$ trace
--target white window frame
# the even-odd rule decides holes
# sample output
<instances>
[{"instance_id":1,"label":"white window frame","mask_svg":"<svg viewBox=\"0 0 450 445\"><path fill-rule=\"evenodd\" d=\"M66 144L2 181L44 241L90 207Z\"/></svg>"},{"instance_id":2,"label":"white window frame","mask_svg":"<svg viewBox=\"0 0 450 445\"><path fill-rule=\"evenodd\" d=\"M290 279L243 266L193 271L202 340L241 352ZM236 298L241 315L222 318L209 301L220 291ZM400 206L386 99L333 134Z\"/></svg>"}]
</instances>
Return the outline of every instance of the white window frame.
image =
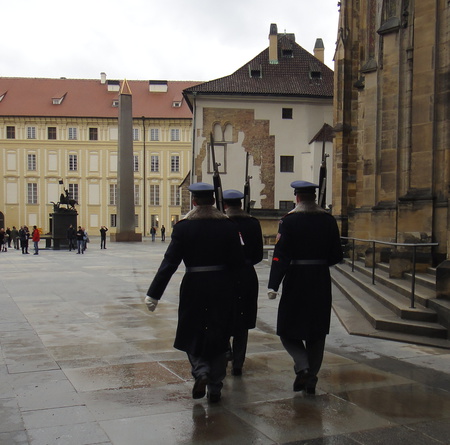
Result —
<instances>
[{"instance_id":1,"label":"white window frame","mask_svg":"<svg viewBox=\"0 0 450 445\"><path fill-rule=\"evenodd\" d=\"M135 172L139 172L139 157L138 155L134 155L133 158L133 171Z\"/></svg>"},{"instance_id":2,"label":"white window frame","mask_svg":"<svg viewBox=\"0 0 450 445\"><path fill-rule=\"evenodd\" d=\"M30 127L27 127L27 139L36 139L36 127L32 126L28 126Z\"/></svg>"},{"instance_id":3,"label":"white window frame","mask_svg":"<svg viewBox=\"0 0 450 445\"><path fill-rule=\"evenodd\" d=\"M79 196L79 187L77 183L70 183L68 184L69 198L72 199L73 199L78 202Z\"/></svg>"},{"instance_id":4,"label":"white window frame","mask_svg":"<svg viewBox=\"0 0 450 445\"><path fill-rule=\"evenodd\" d=\"M180 190L178 185L170 185L170 205L173 206L180 206Z\"/></svg>"},{"instance_id":5,"label":"white window frame","mask_svg":"<svg viewBox=\"0 0 450 445\"><path fill-rule=\"evenodd\" d=\"M133 141L137 141L141 140L139 138L139 129L137 128L133 128Z\"/></svg>"},{"instance_id":6,"label":"white window frame","mask_svg":"<svg viewBox=\"0 0 450 445\"><path fill-rule=\"evenodd\" d=\"M117 227L117 214L111 214L110 217L110 227Z\"/></svg>"},{"instance_id":7,"label":"white window frame","mask_svg":"<svg viewBox=\"0 0 450 445\"><path fill-rule=\"evenodd\" d=\"M159 206L160 204L160 185L158 184L151 184L150 186L149 201L149 205L155 206Z\"/></svg>"},{"instance_id":8,"label":"white window frame","mask_svg":"<svg viewBox=\"0 0 450 445\"><path fill-rule=\"evenodd\" d=\"M171 129L170 130L170 140L173 141L180 141L180 129L178 128L173 128Z\"/></svg>"},{"instance_id":9,"label":"white window frame","mask_svg":"<svg viewBox=\"0 0 450 445\"><path fill-rule=\"evenodd\" d=\"M171 155L171 162L170 169L171 173L179 173L180 171L180 156L178 155Z\"/></svg>"},{"instance_id":10,"label":"white window frame","mask_svg":"<svg viewBox=\"0 0 450 445\"><path fill-rule=\"evenodd\" d=\"M140 205L140 189L139 184L134 184L134 205Z\"/></svg>"},{"instance_id":11,"label":"white window frame","mask_svg":"<svg viewBox=\"0 0 450 445\"><path fill-rule=\"evenodd\" d=\"M36 183L27 183L27 204L38 204L38 187L37 189L38 184Z\"/></svg>"},{"instance_id":12,"label":"white window frame","mask_svg":"<svg viewBox=\"0 0 450 445\"><path fill-rule=\"evenodd\" d=\"M36 171L37 169L37 158L36 154L28 154L27 157L27 170L30 171Z\"/></svg>"},{"instance_id":13,"label":"white window frame","mask_svg":"<svg viewBox=\"0 0 450 445\"><path fill-rule=\"evenodd\" d=\"M69 171L78 171L78 155L76 154L69 154Z\"/></svg>"},{"instance_id":14,"label":"white window frame","mask_svg":"<svg viewBox=\"0 0 450 445\"><path fill-rule=\"evenodd\" d=\"M109 205L117 205L117 184L113 183L115 184L109 184Z\"/></svg>"},{"instance_id":15,"label":"white window frame","mask_svg":"<svg viewBox=\"0 0 450 445\"><path fill-rule=\"evenodd\" d=\"M150 131L150 141L159 141L159 128L151 128Z\"/></svg>"},{"instance_id":16,"label":"white window frame","mask_svg":"<svg viewBox=\"0 0 450 445\"><path fill-rule=\"evenodd\" d=\"M68 139L71 140L76 140L78 139L77 128L75 127L68 127Z\"/></svg>"},{"instance_id":17,"label":"white window frame","mask_svg":"<svg viewBox=\"0 0 450 445\"><path fill-rule=\"evenodd\" d=\"M153 172L159 172L159 155L151 155L150 164L150 171Z\"/></svg>"}]
</instances>

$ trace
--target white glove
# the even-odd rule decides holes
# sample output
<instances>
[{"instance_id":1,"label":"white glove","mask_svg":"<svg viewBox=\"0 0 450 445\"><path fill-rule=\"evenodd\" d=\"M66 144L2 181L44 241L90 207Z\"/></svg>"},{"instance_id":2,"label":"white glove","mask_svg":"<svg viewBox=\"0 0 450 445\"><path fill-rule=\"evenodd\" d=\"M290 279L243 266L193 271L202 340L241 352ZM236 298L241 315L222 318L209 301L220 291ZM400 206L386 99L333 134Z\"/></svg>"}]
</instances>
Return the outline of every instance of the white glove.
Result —
<instances>
[{"instance_id":1,"label":"white glove","mask_svg":"<svg viewBox=\"0 0 450 445\"><path fill-rule=\"evenodd\" d=\"M145 303L147 306L148 310L152 312L155 310L159 300L157 300L151 297L147 296L145 298Z\"/></svg>"},{"instance_id":2,"label":"white glove","mask_svg":"<svg viewBox=\"0 0 450 445\"><path fill-rule=\"evenodd\" d=\"M279 293L271 289L269 289L268 292L268 298L271 300L276 299L276 298L278 294Z\"/></svg>"}]
</instances>

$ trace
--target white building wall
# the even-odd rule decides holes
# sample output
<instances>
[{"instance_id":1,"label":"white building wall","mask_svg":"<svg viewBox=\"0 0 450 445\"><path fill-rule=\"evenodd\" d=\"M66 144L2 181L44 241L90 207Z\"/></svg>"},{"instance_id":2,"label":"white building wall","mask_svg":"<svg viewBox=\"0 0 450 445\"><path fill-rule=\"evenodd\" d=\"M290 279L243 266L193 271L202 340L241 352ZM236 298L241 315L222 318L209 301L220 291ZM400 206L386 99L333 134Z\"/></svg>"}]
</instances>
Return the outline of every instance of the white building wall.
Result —
<instances>
[{"instance_id":1,"label":"white building wall","mask_svg":"<svg viewBox=\"0 0 450 445\"><path fill-rule=\"evenodd\" d=\"M333 114L332 101L299 99L295 100L284 100L267 98L254 100L222 98L213 99L202 96L196 102L196 136L194 149L196 157L206 138L202 134L209 134L211 129L203 129L203 108L242 109L252 109L256 120L266 120L270 122L270 135L275 137L275 194L274 198L275 208L278 208L279 201L294 201L294 197L290 182L300 179L318 183L321 158L322 143L309 143L326 122L331 126L333 122ZM245 135L240 131L237 143L227 143L226 154L226 171L221 174L223 189L233 188L244 191L246 154L243 144ZM265 197L260 194L264 187L260 175L261 170L268 167L264 165L254 165L254 159L250 157L249 173L252 177L251 182L251 199L255 201L255 208L261 208L261 199ZM294 172L280 172L280 156L294 156ZM202 181L212 183L212 174L208 172L208 156L202 162ZM292 108L292 119L282 119L282 108ZM215 161L220 162L220 142L216 131L215 142L218 146ZM326 202L331 204L331 184L326 192L329 197ZM332 148L332 143L326 143L328 153ZM328 163L328 172L331 173L331 165ZM330 157L327 162L332 162Z\"/></svg>"}]
</instances>

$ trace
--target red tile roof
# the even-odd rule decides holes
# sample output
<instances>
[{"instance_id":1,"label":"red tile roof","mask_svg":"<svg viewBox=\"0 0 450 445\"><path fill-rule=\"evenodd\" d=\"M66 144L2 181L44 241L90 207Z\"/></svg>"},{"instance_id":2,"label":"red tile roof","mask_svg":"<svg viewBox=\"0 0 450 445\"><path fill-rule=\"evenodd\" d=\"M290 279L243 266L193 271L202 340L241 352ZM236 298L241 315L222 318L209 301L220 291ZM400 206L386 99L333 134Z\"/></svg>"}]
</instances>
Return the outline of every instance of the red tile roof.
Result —
<instances>
[{"instance_id":1,"label":"red tile roof","mask_svg":"<svg viewBox=\"0 0 450 445\"><path fill-rule=\"evenodd\" d=\"M269 48L266 49L231 75L188 88L184 91L188 95L193 92L198 92L204 94L227 94L292 96L301 97L310 97L333 98L333 71L296 43L293 34L278 34L278 64L269 64ZM250 70L260 70L262 77L250 77ZM283 56L283 51L292 50L292 57ZM320 78L311 78L311 72L320 73Z\"/></svg>"},{"instance_id":2,"label":"red tile roof","mask_svg":"<svg viewBox=\"0 0 450 445\"><path fill-rule=\"evenodd\" d=\"M118 99L119 91L108 91L108 83L102 84L100 80L86 79L15 78L0 77L0 96L5 95L0 102L0 116L85 117L118 118L118 108L113 106L113 101ZM167 81L168 89L166 93L149 91L149 81L128 81L133 98L133 117L138 118L144 116L148 118L191 118L191 113L184 100L181 107L172 107L174 97L180 100L183 90L199 83L192 81ZM60 105L54 105L52 99L58 99L65 95Z\"/></svg>"}]
</instances>

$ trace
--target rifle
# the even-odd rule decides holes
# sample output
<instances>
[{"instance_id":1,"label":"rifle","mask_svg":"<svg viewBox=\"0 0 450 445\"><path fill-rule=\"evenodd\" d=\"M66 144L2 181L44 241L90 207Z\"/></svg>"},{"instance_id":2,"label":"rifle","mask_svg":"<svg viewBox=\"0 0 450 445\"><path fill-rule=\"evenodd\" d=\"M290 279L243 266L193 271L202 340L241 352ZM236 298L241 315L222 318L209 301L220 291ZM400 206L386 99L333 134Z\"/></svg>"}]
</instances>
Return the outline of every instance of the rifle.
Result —
<instances>
[{"instance_id":1,"label":"rifle","mask_svg":"<svg viewBox=\"0 0 450 445\"><path fill-rule=\"evenodd\" d=\"M319 171L319 188L318 205L325 209L326 203L325 204L326 193L327 173L326 158L330 156L325 153L325 141L324 139L322 150L322 158L321 165Z\"/></svg>"},{"instance_id":2,"label":"rifle","mask_svg":"<svg viewBox=\"0 0 450 445\"><path fill-rule=\"evenodd\" d=\"M250 212L250 180L253 177L248 175L249 161L249 154L247 151L246 156L246 163L245 178L244 191L243 210L248 213Z\"/></svg>"},{"instance_id":3,"label":"rifle","mask_svg":"<svg viewBox=\"0 0 450 445\"><path fill-rule=\"evenodd\" d=\"M216 206L219 211L224 212L223 195L223 191L219 171L218 166L219 168L220 164L216 163L215 156L214 141L212 131L210 134L210 145L213 167L214 172L213 175L213 181L215 198L216 202Z\"/></svg>"}]
</instances>

